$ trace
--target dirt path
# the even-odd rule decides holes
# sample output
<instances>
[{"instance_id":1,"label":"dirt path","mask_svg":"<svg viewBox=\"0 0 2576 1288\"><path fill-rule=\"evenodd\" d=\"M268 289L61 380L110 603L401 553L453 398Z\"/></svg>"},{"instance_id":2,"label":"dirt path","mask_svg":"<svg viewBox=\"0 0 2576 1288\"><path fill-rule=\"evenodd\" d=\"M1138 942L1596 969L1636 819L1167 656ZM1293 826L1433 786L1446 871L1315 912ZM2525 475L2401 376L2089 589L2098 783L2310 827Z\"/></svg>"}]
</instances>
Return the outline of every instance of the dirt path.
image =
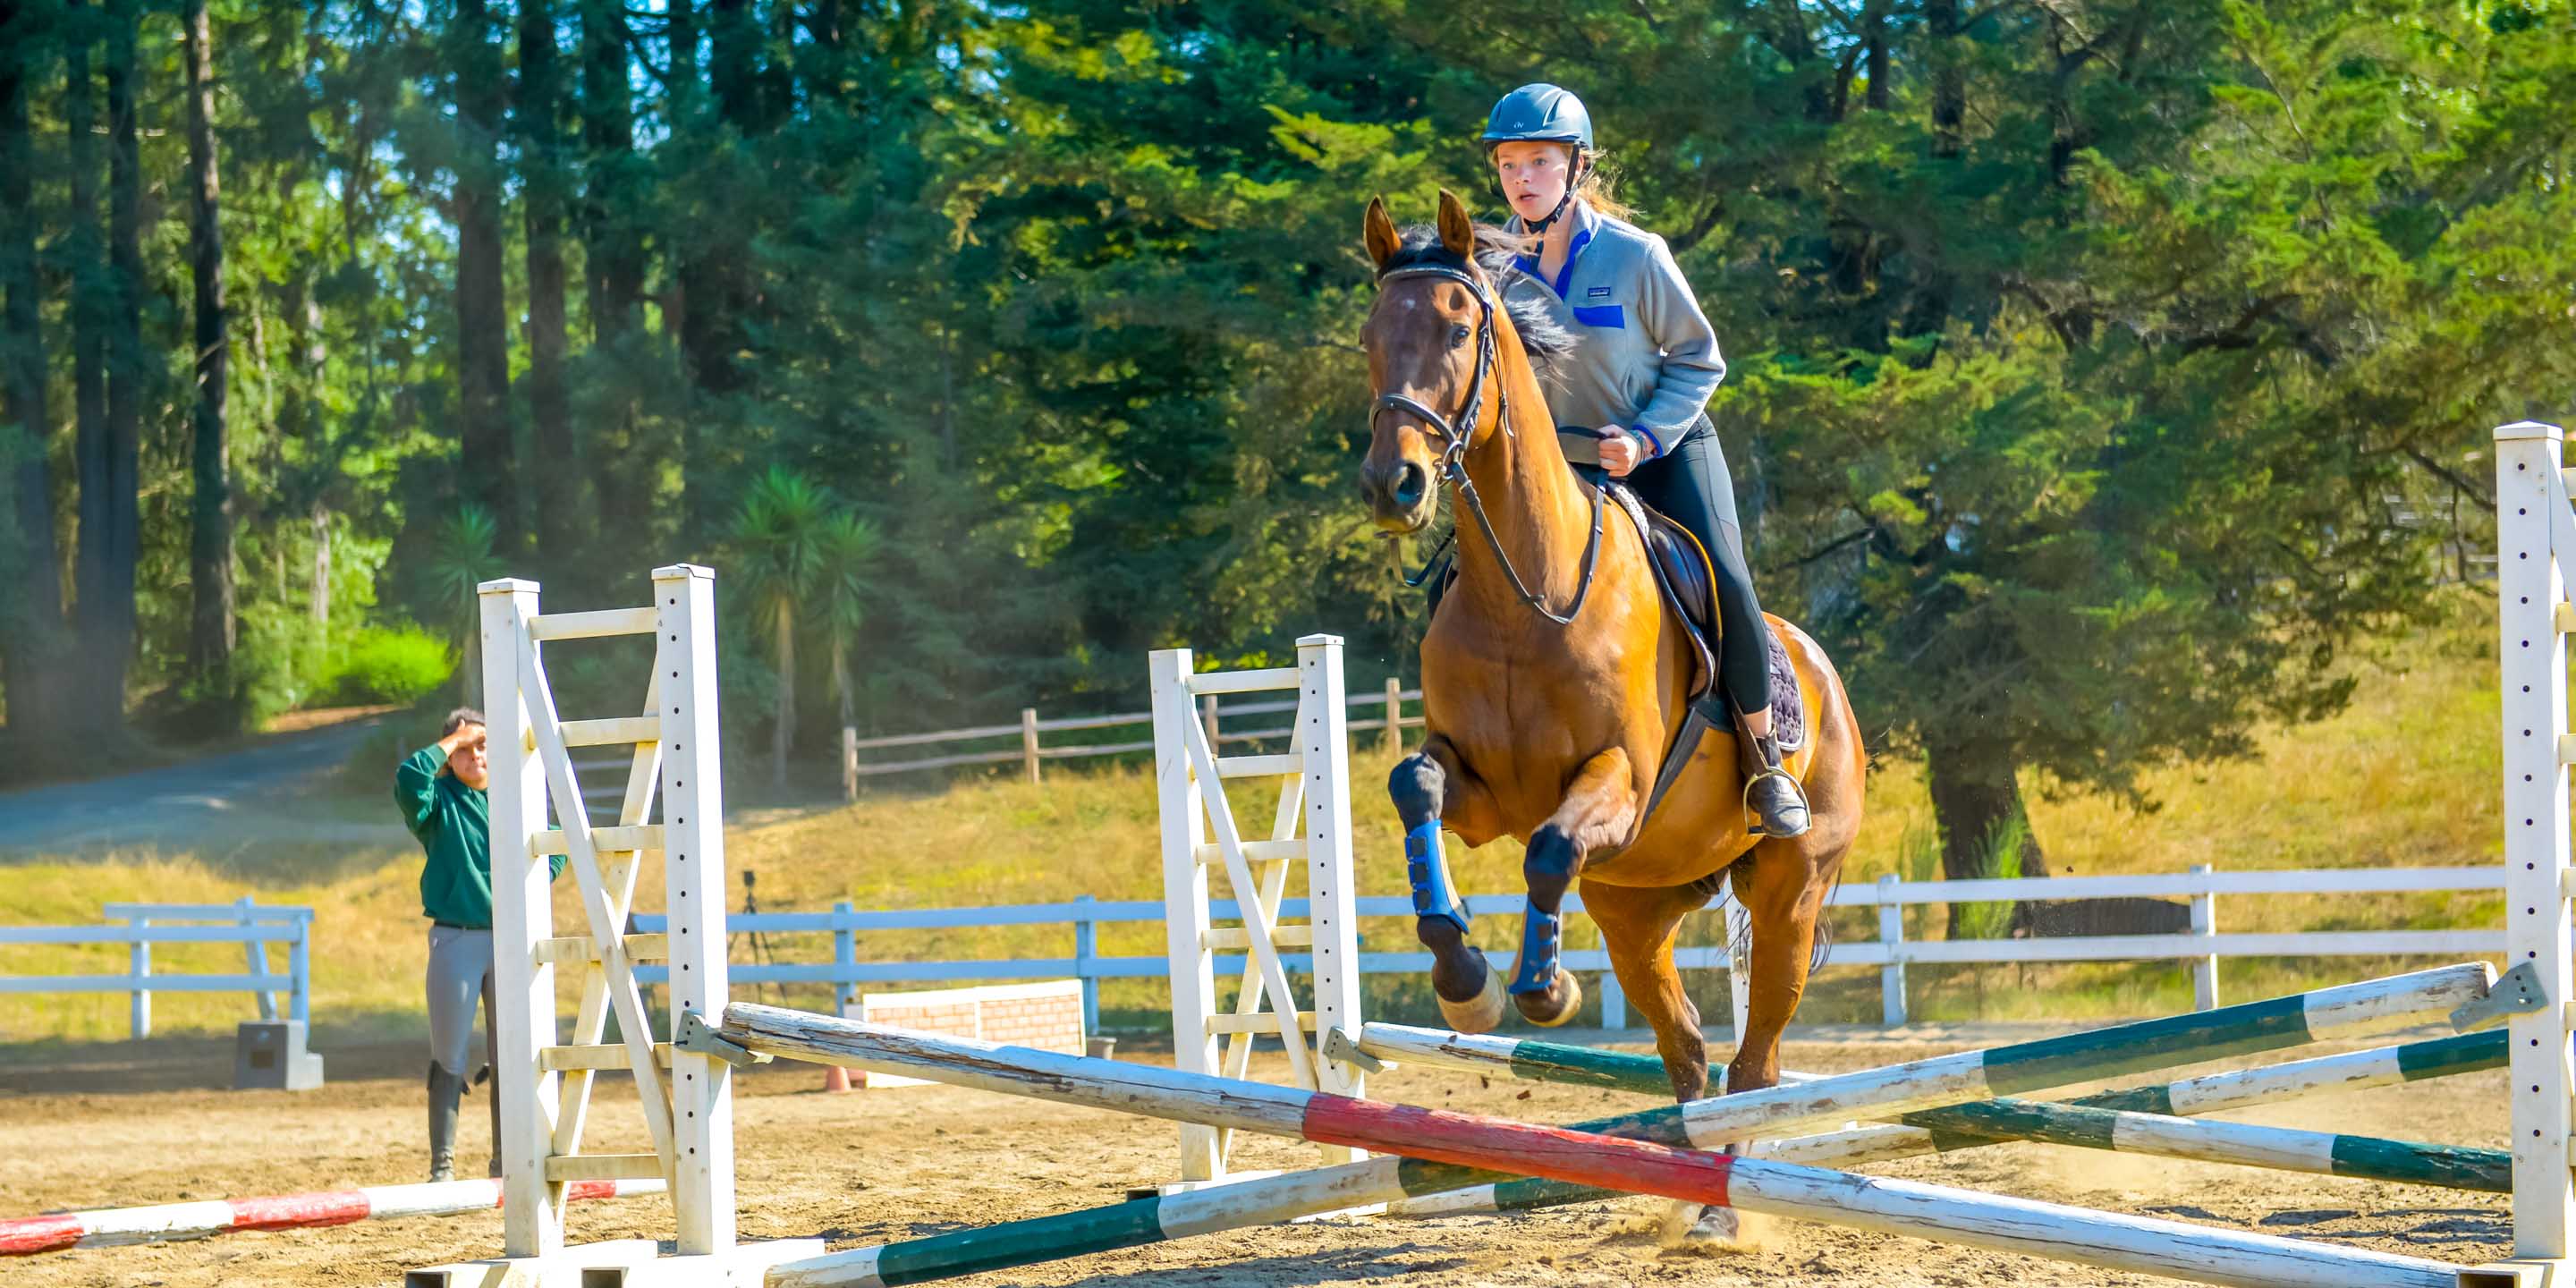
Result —
<instances>
[{"instance_id":1,"label":"dirt path","mask_svg":"<svg viewBox=\"0 0 2576 1288\"><path fill-rule=\"evenodd\" d=\"M312 731L280 736L259 746L158 769L0 794L0 850L55 851L138 844L174 838L202 840L207 833L276 825L257 806L308 785L312 778L338 768L381 723L382 716L370 716ZM298 839L399 844L407 839L390 816L383 823L330 822L299 814L292 828Z\"/></svg>"},{"instance_id":2,"label":"dirt path","mask_svg":"<svg viewBox=\"0 0 2576 1288\"><path fill-rule=\"evenodd\" d=\"M2040 1284L2140 1288L2168 1282L1800 1223L1778 1222L1757 1251L1713 1259L1662 1254L1651 1232L1659 1204L1633 1199L1518 1215L1415 1222L1351 1219L1223 1233L975 1277L971 1285L1193 1285L1209 1288L1355 1283L1451 1288L1533 1285L1705 1285L1711 1288L2032 1288ZM740 1223L746 1238L822 1236L839 1249L1115 1202L1130 1184L1169 1179L1177 1145L1169 1125L934 1086L823 1096L815 1068L780 1065L746 1075L738 1105ZM64 1091L59 1088L204 1087L218 1049L160 1046L130 1069L92 1047L73 1068L15 1059L0 1074L0 1217L66 1208L245 1196L417 1179L422 1098L408 1045L332 1053L333 1085L301 1096L180 1089ZM2506 1254L2510 1223L2502 1197L2020 1145L1872 1167L1878 1174L2474 1263ZM0 1264L0 1282L32 1288L264 1284L290 1288L397 1283L403 1269L497 1252L497 1214L239 1235L196 1243L65 1253ZM2501 1073L2295 1103L2250 1120L2468 1144L2499 1145L2506 1131ZM1545 1121L1571 1121L1643 1106L1637 1097L1403 1068L1371 1080L1381 1098ZM1792 1042L1793 1065L1832 1072L1937 1053L1958 1042ZM571 1223L579 1240L668 1234L660 1199L576 1207ZM630 1098L610 1094L593 1149L644 1148ZM1313 1166L1312 1147L1246 1139L1237 1166ZM463 1163L479 1167L487 1146L481 1114L466 1115Z\"/></svg>"}]
</instances>

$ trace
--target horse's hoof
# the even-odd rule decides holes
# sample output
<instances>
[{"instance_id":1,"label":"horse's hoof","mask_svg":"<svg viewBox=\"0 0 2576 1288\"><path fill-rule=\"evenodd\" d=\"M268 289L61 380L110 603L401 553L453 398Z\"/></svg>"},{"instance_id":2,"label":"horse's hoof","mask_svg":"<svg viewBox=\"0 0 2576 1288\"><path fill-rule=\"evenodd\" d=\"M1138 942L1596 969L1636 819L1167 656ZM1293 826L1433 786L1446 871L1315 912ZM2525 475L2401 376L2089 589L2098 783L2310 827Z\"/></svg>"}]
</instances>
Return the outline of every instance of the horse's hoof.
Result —
<instances>
[{"instance_id":1,"label":"horse's hoof","mask_svg":"<svg viewBox=\"0 0 2576 1288\"><path fill-rule=\"evenodd\" d=\"M1659 1243L1668 1251L1714 1254L1747 1250L1753 1245L1752 1232L1744 1216L1733 1208L1675 1201L1665 1211L1659 1232Z\"/></svg>"},{"instance_id":2,"label":"horse's hoof","mask_svg":"<svg viewBox=\"0 0 2576 1288\"><path fill-rule=\"evenodd\" d=\"M1580 1011L1584 998L1584 990L1578 978L1559 966L1549 988L1543 992L1514 994L1513 999L1523 1018L1540 1027L1558 1027L1569 1023Z\"/></svg>"},{"instance_id":3,"label":"horse's hoof","mask_svg":"<svg viewBox=\"0 0 2576 1288\"><path fill-rule=\"evenodd\" d=\"M1468 1034L1486 1034L1498 1027L1504 1015L1506 992L1505 982L1501 974L1488 966L1483 987L1476 997L1463 1002L1453 1002L1444 997L1438 999L1444 1021L1455 1031Z\"/></svg>"}]
</instances>

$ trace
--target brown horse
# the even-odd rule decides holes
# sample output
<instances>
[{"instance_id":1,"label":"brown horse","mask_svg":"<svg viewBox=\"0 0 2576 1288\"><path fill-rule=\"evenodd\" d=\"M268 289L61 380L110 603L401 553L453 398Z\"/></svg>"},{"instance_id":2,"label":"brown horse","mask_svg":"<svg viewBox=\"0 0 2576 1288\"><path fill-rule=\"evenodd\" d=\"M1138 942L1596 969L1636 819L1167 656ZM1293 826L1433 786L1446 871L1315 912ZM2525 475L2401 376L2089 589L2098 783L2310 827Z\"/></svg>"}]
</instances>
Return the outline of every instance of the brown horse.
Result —
<instances>
[{"instance_id":1,"label":"brown horse","mask_svg":"<svg viewBox=\"0 0 2576 1288\"><path fill-rule=\"evenodd\" d=\"M1360 483L1381 529L1412 534L1432 523L1444 486L1459 493L1457 580L1442 600L1419 651L1427 738L1393 773L1389 789L1408 830L1420 938L1434 953L1433 984L1452 1026L1479 1033L1498 1023L1506 991L1527 1020L1549 1026L1573 1018L1582 989L1558 962L1560 899L1577 876L1622 988L1651 1024L1677 1099L1698 1099L1707 1089L1707 1051L1672 955L1681 918L1707 903L1722 872L1752 920L1749 1012L1724 1084L1729 1092L1776 1084L1779 1040L1807 985L1821 909L1862 819L1865 752L1844 688L1821 647L1793 625L1770 618L1798 675L1810 738L1787 763L1813 803L1813 828L1792 839L1749 836L1732 730L1710 730L1650 818L1644 809L1686 710L1697 658L1683 625L1661 599L1641 534L1623 517L1604 521L1593 489L1568 468L1522 332L1545 317L1516 319L1498 300L1502 233L1477 229L1456 197L1442 191L1437 228L1400 236L1378 200L1365 213L1365 241L1382 286L1363 332L1376 397ZM1465 940L1466 919L1448 884L1438 833L1445 827L1472 848L1507 834L1524 842L1528 901L1519 969L1509 986Z\"/></svg>"}]
</instances>

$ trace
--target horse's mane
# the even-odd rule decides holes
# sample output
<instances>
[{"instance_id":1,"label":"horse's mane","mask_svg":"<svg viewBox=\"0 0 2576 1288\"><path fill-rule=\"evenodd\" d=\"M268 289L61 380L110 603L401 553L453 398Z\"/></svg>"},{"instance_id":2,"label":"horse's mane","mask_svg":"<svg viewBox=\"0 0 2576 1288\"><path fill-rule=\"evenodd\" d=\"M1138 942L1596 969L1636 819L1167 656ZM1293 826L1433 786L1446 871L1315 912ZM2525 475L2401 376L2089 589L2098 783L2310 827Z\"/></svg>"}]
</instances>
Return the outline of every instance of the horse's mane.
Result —
<instances>
[{"instance_id":1,"label":"horse's mane","mask_svg":"<svg viewBox=\"0 0 2576 1288\"><path fill-rule=\"evenodd\" d=\"M1491 225L1477 224L1475 262L1496 288L1502 310L1507 314L1537 374L1548 377L1559 360L1574 350L1579 338L1556 319L1542 301L1508 291L1514 279L1529 277L1517 261L1534 240ZM1436 227L1425 224L1402 229L1398 253L1390 257L1381 271L1427 262L1455 262L1443 244Z\"/></svg>"}]
</instances>

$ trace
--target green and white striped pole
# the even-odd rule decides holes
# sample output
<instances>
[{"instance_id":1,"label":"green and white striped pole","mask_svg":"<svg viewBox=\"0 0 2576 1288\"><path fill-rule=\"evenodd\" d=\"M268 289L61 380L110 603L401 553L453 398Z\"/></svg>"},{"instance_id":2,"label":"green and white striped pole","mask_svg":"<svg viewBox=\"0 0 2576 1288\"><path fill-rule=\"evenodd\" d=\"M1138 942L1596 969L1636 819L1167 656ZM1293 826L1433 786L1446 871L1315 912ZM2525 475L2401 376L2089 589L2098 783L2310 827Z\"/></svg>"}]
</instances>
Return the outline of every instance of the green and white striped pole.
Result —
<instances>
[{"instance_id":1,"label":"green and white striped pole","mask_svg":"<svg viewBox=\"0 0 2576 1288\"><path fill-rule=\"evenodd\" d=\"M1901 1125L1877 1125L1765 1143L1757 1153L1784 1161L1841 1168L2021 1139L2466 1189L2510 1191L2500 1152L2265 1128L2228 1132L2238 1124L2175 1124L2181 1116L2215 1113L2322 1092L2360 1090L2501 1067L2508 1057L2506 1032L2491 1030L2085 1096L2052 1108L2088 1111L2028 1123L2028 1135L2010 1134L2010 1112L2031 1103L2015 1101L1952 1106L1900 1116ZM1363 1048L1391 1059L1403 1048L1417 1064L1652 1092L1666 1085L1658 1057L1372 1024ZM1515 1179L1397 1204L1390 1211L1407 1217L1522 1210L1618 1196L1543 1180Z\"/></svg>"},{"instance_id":2,"label":"green and white striped pole","mask_svg":"<svg viewBox=\"0 0 2576 1288\"><path fill-rule=\"evenodd\" d=\"M2450 1263L1825 1170L1602 1134L1386 1104L1322 1093L885 1028L863 1023L734 1002L726 1008L717 1039L747 1051L897 1072L1001 1093L1380 1151L1474 1168L1538 1174L1576 1183L2086 1264L2248 1288L2451 1288L2458 1276ZM768 1280L779 1288L891 1282L882 1252L872 1264L811 1259L778 1267ZM1343 1206L1381 1196L1364 1189L1340 1197Z\"/></svg>"},{"instance_id":3,"label":"green and white striped pole","mask_svg":"<svg viewBox=\"0 0 2576 1288\"><path fill-rule=\"evenodd\" d=\"M2505 1066L2504 1030L2491 1030L2272 1066L2078 1098L2076 1105L2144 1113L2211 1113L2195 1106L2195 1097L2235 1097L2239 1078L2262 1084L2264 1098L2303 1094L2309 1090L2356 1090ZM1385 1061L1537 1082L1556 1082L1652 1095L1673 1095L1662 1056L1512 1038L1372 1022L1360 1028L1359 1051ZM2072 1038L2051 1039L1988 1051L1993 1057ZM2116 1077L2149 1069L2121 1069L2101 1077ZM1881 1118L1877 1113L1853 1113L1846 1118ZM2278 1002L2253 1002L2270 1008Z\"/></svg>"},{"instance_id":4,"label":"green and white striped pole","mask_svg":"<svg viewBox=\"0 0 2576 1288\"><path fill-rule=\"evenodd\" d=\"M1404 1215L1522 1209L1619 1196L1619 1191L1544 1179L1509 1179L1460 1167L1389 1156L1351 1164L1141 1200L1107 1207L849 1251L777 1268L768 1278L771 1288L914 1283L1382 1203ZM2370 1006L2384 1022L2426 1018L2470 999L2456 996L2458 967L2450 972L2423 972L2392 992L2386 980L2355 987L2380 1000ZM1681 1106L1583 1124L1574 1129L1667 1138ZM2340 1074L2319 1070L2304 1087L2376 1085L2355 1080L2379 1076L2367 1053L2328 1059L2343 1066ZM2182 1018L2210 1023L2213 1041L2244 1041L2237 1028L2246 1012L2280 1007L2278 1001ZM2454 1072L2474 1066L2474 1053L2386 1060L2385 1064ZM2362 1001L2350 997L2322 1002L2313 1014L2343 1016ZM2167 1104L2196 1097L2179 1082L2164 1090ZM2215 1092L2197 1097L2201 1112L2224 1105ZM2205 1054L2160 1057L2168 1066L2208 1058ZM1850 1144L1856 1158L1882 1143L1863 1139ZM2236 1094L2267 1098L2275 1093L2258 1084ZM1928 1141L1931 1133L1913 1127L1867 1130L1913 1133ZM2343 1022L2328 1019L2317 1026L2331 1031ZM1604 1054L1559 1047L1588 1056Z\"/></svg>"},{"instance_id":5,"label":"green and white striped pole","mask_svg":"<svg viewBox=\"0 0 2576 1288\"><path fill-rule=\"evenodd\" d=\"M1712 1097L1636 1114L1639 1131L1617 1133L1705 1150L1859 1118L1888 1119L1916 1110L2046 1091L2217 1059L2280 1049L2437 1019L2484 998L2494 973L2485 963L2466 963L2290 996ZM1656 1057L1490 1038L1456 1040L1460 1035L1410 1030L1459 1052L1472 1051L1521 1077L1560 1071L1572 1082L1654 1091L1669 1087ZM1366 1025L1358 1043L1362 1051L1382 1059L1428 1058L1389 1026Z\"/></svg>"}]
</instances>

